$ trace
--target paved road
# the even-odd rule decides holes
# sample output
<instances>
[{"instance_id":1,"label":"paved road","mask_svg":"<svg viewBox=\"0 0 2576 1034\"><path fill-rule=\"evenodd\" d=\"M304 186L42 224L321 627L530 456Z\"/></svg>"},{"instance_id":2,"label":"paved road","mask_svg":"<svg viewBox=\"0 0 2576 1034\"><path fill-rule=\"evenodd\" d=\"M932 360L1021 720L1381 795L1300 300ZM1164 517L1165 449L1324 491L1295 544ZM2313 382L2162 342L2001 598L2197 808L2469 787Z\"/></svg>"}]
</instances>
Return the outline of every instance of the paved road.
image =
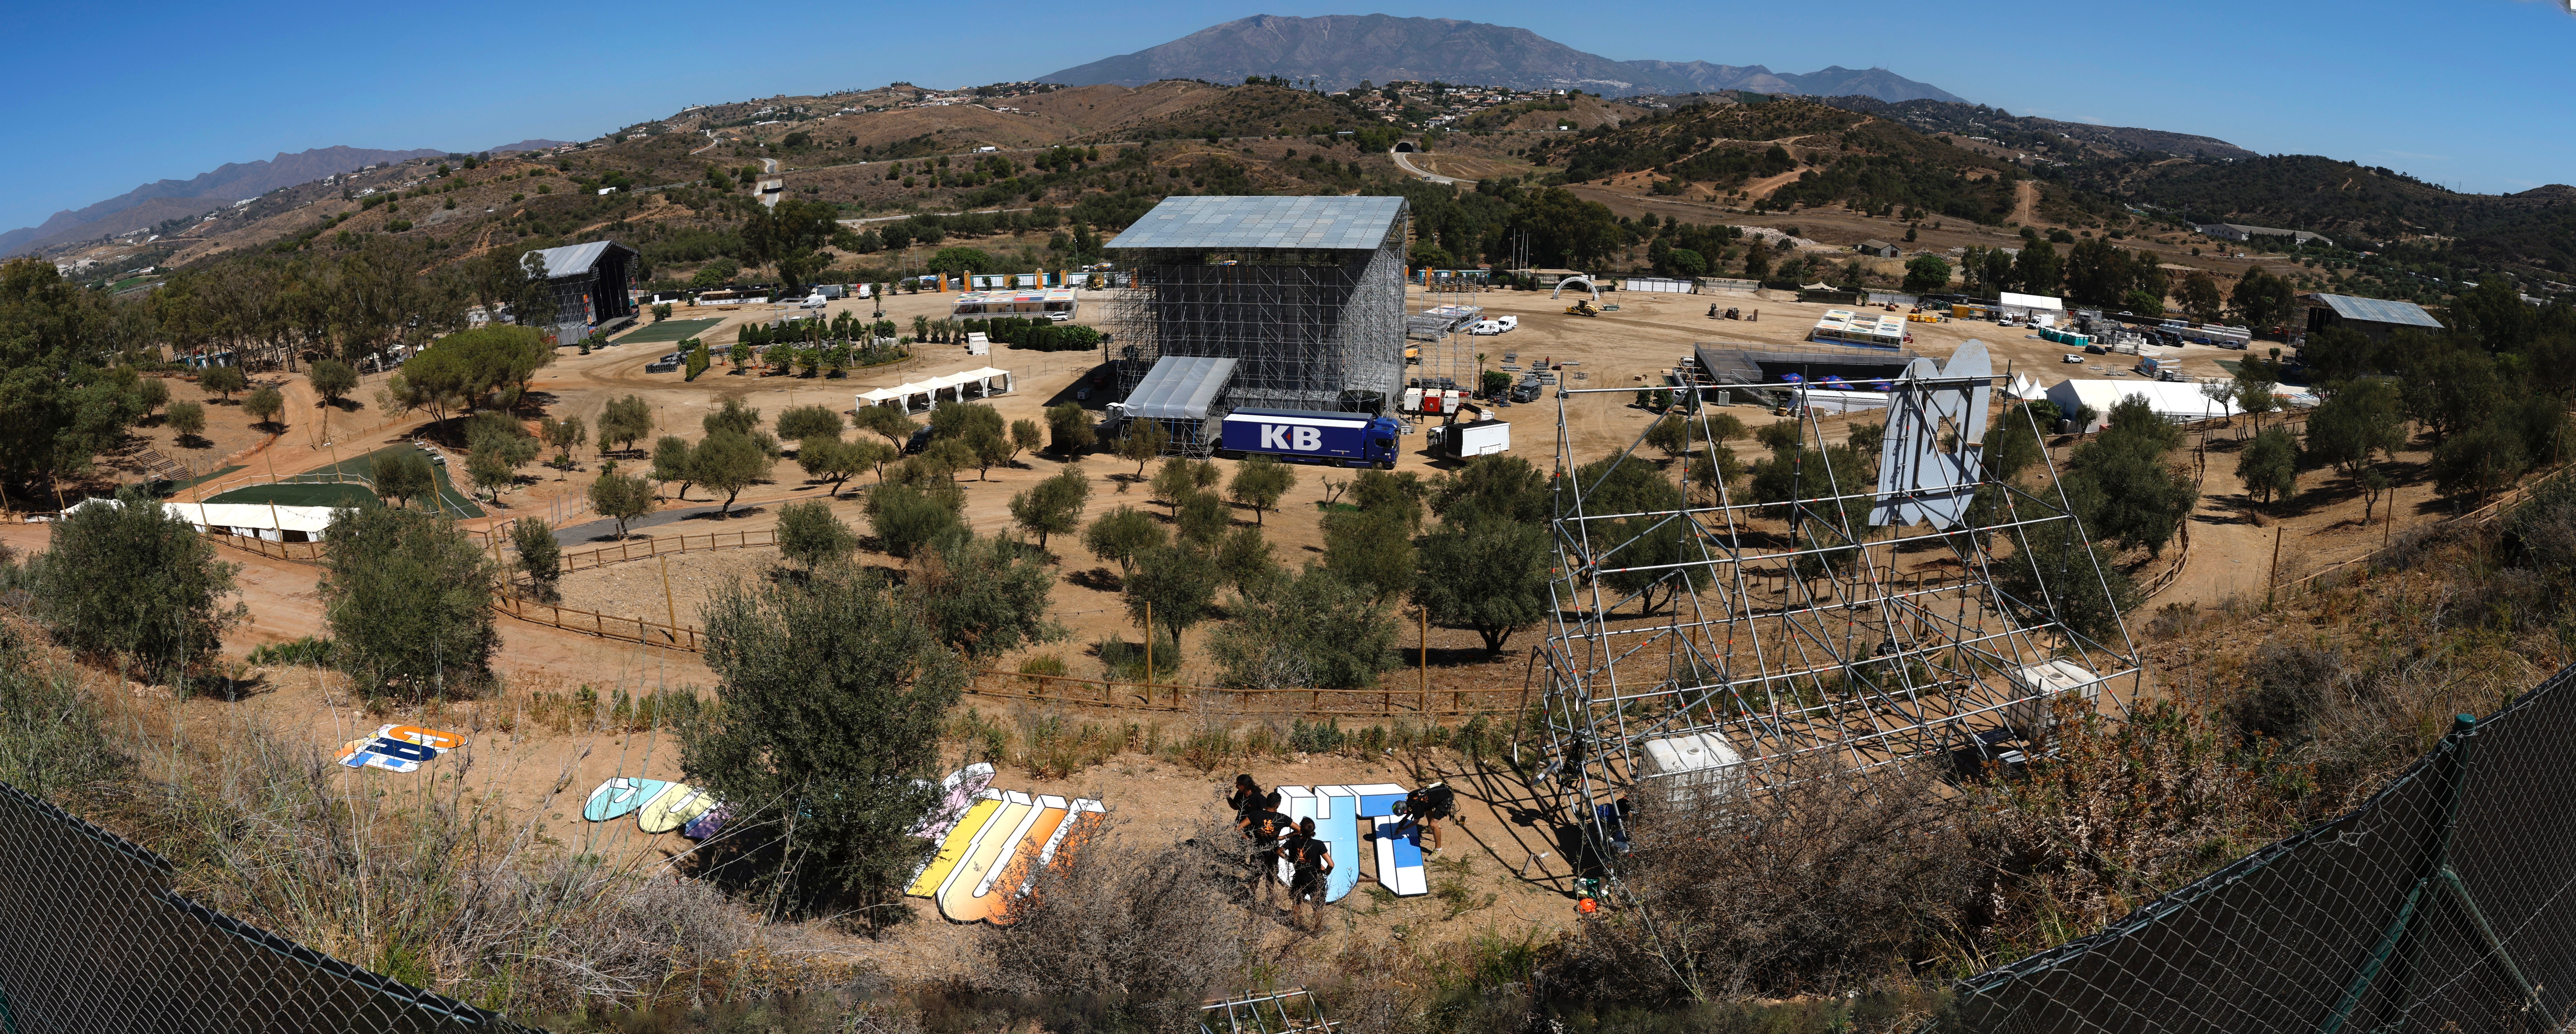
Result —
<instances>
[{"instance_id":1,"label":"paved road","mask_svg":"<svg viewBox=\"0 0 2576 1034\"><path fill-rule=\"evenodd\" d=\"M1478 181L1444 176L1429 172L1415 166L1410 162L1408 154L1404 152L1390 151L1390 155L1396 164L1404 170L1432 183L1474 186Z\"/></svg>"},{"instance_id":2,"label":"paved road","mask_svg":"<svg viewBox=\"0 0 2576 1034\"><path fill-rule=\"evenodd\" d=\"M613 537L617 529L615 520L601 520L557 529L553 535L559 545L568 548L589 546L604 538ZM631 520L626 527L630 533L646 528L671 523L702 514L713 513L719 509L718 505L699 506L656 511Z\"/></svg>"}]
</instances>

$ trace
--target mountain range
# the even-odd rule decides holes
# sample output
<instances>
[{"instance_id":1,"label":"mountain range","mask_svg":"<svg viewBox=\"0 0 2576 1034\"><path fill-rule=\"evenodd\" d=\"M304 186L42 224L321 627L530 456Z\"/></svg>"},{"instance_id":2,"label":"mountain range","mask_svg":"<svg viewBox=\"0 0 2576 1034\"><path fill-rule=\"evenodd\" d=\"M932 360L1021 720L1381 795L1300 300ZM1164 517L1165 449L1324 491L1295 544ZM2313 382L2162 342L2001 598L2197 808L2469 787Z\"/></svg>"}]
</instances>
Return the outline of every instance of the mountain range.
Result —
<instances>
[{"instance_id":1,"label":"mountain range","mask_svg":"<svg viewBox=\"0 0 2576 1034\"><path fill-rule=\"evenodd\" d=\"M382 150L335 146L290 153L280 152L272 159L228 164L186 180L163 179L80 209L59 211L41 225L0 233L0 256L12 255L58 241L118 234L154 225L170 219L203 214L208 208L376 164L445 154L437 150Z\"/></svg>"},{"instance_id":2,"label":"mountain range","mask_svg":"<svg viewBox=\"0 0 2576 1034\"><path fill-rule=\"evenodd\" d=\"M1834 66L1811 73L1775 73L1766 67L1649 60L1617 61L1556 43L1525 29L1450 19L1364 15L1305 17L1257 15L1214 26L1164 44L1043 75L1037 81L1072 85L1107 84L1134 86L1161 79L1198 79L1228 83L1255 75L1317 80L1336 90L1366 81L1431 80L1526 89L1578 89L1609 96L1706 92L1730 89L1823 96L1860 95L1891 102L1920 99L1964 102L1945 90L1880 69L1855 70Z\"/></svg>"}]
</instances>

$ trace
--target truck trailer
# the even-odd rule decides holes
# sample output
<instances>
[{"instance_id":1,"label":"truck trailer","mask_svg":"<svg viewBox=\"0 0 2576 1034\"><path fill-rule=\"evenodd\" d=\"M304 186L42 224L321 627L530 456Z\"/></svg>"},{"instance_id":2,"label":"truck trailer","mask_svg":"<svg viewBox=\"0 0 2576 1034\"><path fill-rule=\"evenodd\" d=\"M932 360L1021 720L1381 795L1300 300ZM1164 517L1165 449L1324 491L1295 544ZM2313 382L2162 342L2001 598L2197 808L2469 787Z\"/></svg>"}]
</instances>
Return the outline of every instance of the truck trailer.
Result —
<instances>
[{"instance_id":1,"label":"truck trailer","mask_svg":"<svg viewBox=\"0 0 2576 1034\"><path fill-rule=\"evenodd\" d=\"M1228 413L1221 423L1218 451L1239 455L1269 455L1288 460L1393 469L1397 456L1397 442L1403 427L1397 419L1356 413L1240 408Z\"/></svg>"},{"instance_id":2,"label":"truck trailer","mask_svg":"<svg viewBox=\"0 0 2576 1034\"><path fill-rule=\"evenodd\" d=\"M1483 455L1509 452L1509 423L1482 416L1477 420L1448 423L1430 428L1426 437L1426 445L1433 455L1456 459L1465 459Z\"/></svg>"}]
</instances>

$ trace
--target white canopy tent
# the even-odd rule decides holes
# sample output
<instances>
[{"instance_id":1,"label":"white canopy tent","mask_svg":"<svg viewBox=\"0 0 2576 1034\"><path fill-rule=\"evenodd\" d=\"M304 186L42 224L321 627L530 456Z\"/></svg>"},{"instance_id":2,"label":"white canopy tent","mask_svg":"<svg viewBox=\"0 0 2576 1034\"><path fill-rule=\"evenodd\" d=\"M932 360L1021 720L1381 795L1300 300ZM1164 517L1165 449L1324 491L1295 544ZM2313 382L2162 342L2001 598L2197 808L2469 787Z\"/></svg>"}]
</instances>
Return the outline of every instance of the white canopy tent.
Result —
<instances>
[{"instance_id":1,"label":"white canopy tent","mask_svg":"<svg viewBox=\"0 0 2576 1034\"><path fill-rule=\"evenodd\" d=\"M928 409L940 401L967 401L1011 392L1015 385L1010 371L987 366L980 368L868 391L855 396L857 407L894 406L909 411Z\"/></svg>"},{"instance_id":2,"label":"white canopy tent","mask_svg":"<svg viewBox=\"0 0 2576 1034\"><path fill-rule=\"evenodd\" d=\"M2205 395L2198 383L2101 379L2070 379L2051 387L2045 395L2069 419L2088 406L2093 412L2093 421L2079 430L2089 434L2107 425L2112 408L2128 397L2141 397L2163 418L2174 423L2235 416L2241 413L2230 398Z\"/></svg>"},{"instance_id":3,"label":"white canopy tent","mask_svg":"<svg viewBox=\"0 0 2576 1034\"><path fill-rule=\"evenodd\" d=\"M285 542L321 541L334 513L333 508L249 503L162 503L169 513L193 525L201 533L229 534ZM65 515L90 506L119 506L117 499L92 498L70 507Z\"/></svg>"}]
</instances>

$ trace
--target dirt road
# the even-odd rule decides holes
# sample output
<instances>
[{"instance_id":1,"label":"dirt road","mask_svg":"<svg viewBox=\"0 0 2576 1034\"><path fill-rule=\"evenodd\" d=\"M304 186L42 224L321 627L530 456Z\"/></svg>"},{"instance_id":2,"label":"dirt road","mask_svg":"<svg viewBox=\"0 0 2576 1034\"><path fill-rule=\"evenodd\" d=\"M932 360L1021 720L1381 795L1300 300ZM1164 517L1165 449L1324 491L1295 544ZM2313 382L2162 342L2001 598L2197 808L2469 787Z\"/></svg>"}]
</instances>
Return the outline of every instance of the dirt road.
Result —
<instances>
[{"instance_id":1,"label":"dirt road","mask_svg":"<svg viewBox=\"0 0 2576 1034\"><path fill-rule=\"evenodd\" d=\"M1441 175L1421 169L1413 164L1408 153L1397 151L1389 151L1390 156L1395 164L1406 172L1426 181L1437 184L1462 185L1472 185L1477 181L1460 179Z\"/></svg>"}]
</instances>

